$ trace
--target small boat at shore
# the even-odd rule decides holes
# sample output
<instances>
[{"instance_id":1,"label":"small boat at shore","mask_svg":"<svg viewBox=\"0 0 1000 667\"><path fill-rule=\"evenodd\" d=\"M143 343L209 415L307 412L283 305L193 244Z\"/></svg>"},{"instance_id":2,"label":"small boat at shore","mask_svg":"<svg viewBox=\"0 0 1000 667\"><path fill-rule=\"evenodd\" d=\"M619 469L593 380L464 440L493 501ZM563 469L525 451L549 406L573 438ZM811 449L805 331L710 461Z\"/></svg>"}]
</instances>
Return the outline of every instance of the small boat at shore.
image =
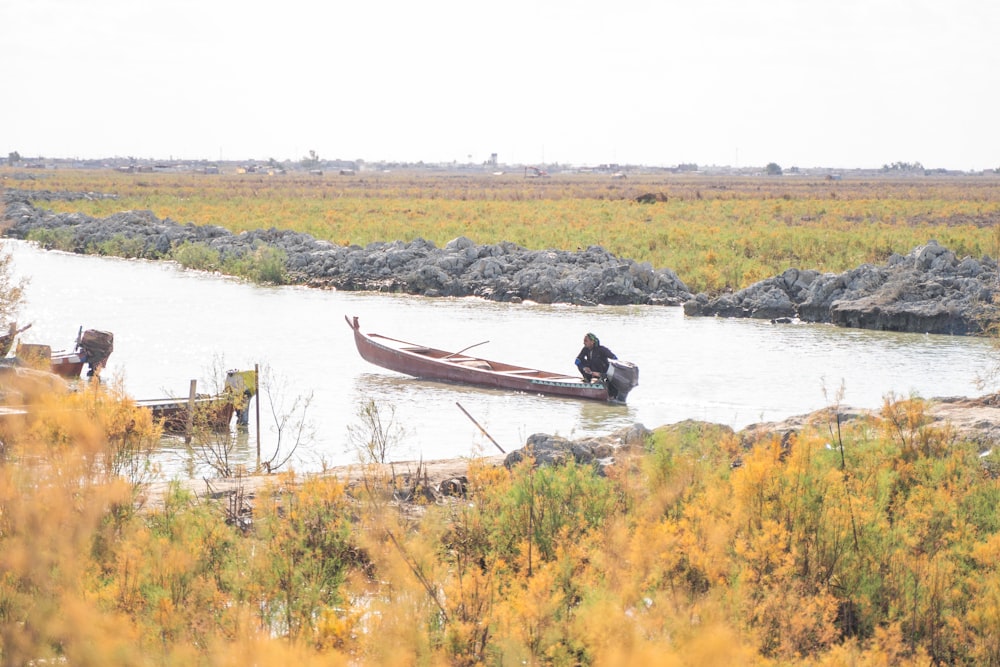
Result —
<instances>
[{"instance_id":1,"label":"small boat at shore","mask_svg":"<svg viewBox=\"0 0 1000 667\"><path fill-rule=\"evenodd\" d=\"M73 350L65 350L53 351L49 345L19 343L15 355L29 366L41 368L48 364L52 373L65 378L75 379L81 377L84 366L88 366L87 376L92 377L100 374L113 350L113 333L90 329L84 331L81 326Z\"/></svg>"},{"instance_id":2,"label":"small boat at shore","mask_svg":"<svg viewBox=\"0 0 1000 667\"><path fill-rule=\"evenodd\" d=\"M257 368L253 370L241 370L235 369L227 371L223 390L216 394L195 394L195 384L192 380L191 394L187 397L147 399L135 400L137 406L151 411L154 421L160 422L165 434L187 434L191 428L208 429L216 433L228 431L235 413L238 426L245 427L249 424L249 404L259 390Z\"/></svg>"},{"instance_id":3,"label":"small boat at shore","mask_svg":"<svg viewBox=\"0 0 1000 667\"><path fill-rule=\"evenodd\" d=\"M136 406L151 411L154 420L160 423L165 434L185 434L190 426L205 427L216 432L226 431L229 427L235 408L233 397L228 394L216 396L199 395L194 398L175 398L143 399L135 401ZM189 417L193 408L193 420Z\"/></svg>"},{"instance_id":4,"label":"small boat at shore","mask_svg":"<svg viewBox=\"0 0 1000 667\"><path fill-rule=\"evenodd\" d=\"M418 378L563 397L624 403L629 391L638 384L638 367L628 362L613 361L606 382L586 382L580 376L523 367L464 354L470 347L454 353L387 337L379 334L362 332L356 315L352 320L345 316L348 325L352 328L357 349L363 359L377 366Z\"/></svg>"}]
</instances>

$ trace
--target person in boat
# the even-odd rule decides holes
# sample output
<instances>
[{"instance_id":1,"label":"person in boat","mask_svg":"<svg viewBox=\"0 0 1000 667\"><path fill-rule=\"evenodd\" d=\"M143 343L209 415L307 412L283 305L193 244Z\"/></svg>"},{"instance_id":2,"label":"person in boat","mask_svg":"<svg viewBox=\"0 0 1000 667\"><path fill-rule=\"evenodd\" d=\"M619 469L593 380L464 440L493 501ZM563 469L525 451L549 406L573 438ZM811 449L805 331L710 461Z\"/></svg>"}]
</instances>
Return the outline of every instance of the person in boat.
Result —
<instances>
[{"instance_id":1,"label":"person in boat","mask_svg":"<svg viewBox=\"0 0 1000 667\"><path fill-rule=\"evenodd\" d=\"M611 350L601 344L597 336L592 333L586 333L583 342L584 346L576 358L575 362L584 380L588 383L595 379L603 380L609 368L609 360L618 358Z\"/></svg>"}]
</instances>

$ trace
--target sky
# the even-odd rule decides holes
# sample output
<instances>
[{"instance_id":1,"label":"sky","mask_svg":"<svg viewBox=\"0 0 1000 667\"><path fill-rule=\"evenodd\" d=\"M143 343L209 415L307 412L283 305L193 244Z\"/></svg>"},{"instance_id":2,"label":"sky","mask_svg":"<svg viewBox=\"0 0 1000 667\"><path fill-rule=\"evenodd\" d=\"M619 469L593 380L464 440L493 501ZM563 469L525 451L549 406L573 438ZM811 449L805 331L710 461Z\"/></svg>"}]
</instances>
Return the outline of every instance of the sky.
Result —
<instances>
[{"instance_id":1,"label":"sky","mask_svg":"<svg viewBox=\"0 0 1000 667\"><path fill-rule=\"evenodd\" d=\"M589 0L267 0L0 0L0 70L5 73L0 109L0 156L82 158L123 157L196 160L300 160L312 151L322 159L483 163L494 153L503 164L762 166L773 162L784 168L876 168L897 162L920 163L925 167L975 171L1000 167L1000 3L983 0L664 0L600 2Z\"/></svg>"}]
</instances>

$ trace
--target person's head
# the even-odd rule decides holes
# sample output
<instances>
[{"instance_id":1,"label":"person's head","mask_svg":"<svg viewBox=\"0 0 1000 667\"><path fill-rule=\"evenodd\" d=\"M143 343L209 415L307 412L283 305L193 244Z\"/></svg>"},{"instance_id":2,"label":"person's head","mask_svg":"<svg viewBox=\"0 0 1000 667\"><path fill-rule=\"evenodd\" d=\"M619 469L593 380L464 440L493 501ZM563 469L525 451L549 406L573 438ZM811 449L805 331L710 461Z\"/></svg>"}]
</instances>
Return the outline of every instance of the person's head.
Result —
<instances>
[{"instance_id":1,"label":"person's head","mask_svg":"<svg viewBox=\"0 0 1000 667\"><path fill-rule=\"evenodd\" d=\"M599 340L595 334L591 333L587 333L584 338L584 344L586 348L591 348L599 344Z\"/></svg>"}]
</instances>

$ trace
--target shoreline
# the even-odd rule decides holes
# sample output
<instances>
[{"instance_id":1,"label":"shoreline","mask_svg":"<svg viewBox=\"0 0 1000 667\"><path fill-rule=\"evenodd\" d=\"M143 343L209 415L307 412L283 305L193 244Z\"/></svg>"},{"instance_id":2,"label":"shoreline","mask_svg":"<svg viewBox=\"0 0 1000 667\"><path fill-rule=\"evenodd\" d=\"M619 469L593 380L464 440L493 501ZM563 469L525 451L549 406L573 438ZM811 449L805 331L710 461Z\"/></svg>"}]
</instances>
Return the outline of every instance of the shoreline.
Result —
<instances>
[{"instance_id":1,"label":"shoreline","mask_svg":"<svg viewBox=\"0 0 1000 667\"><path fill-rule=\"evenodd\" d=\"M367 466L358 463L332 467L320 472L299 473L292 470L266 474L251 474L229 478L208 478L177 480L159 480L142 484L136 503L144 512L162 508L164 495L174 483L200 500L230 498L251 501L254 495L270 484L279 485L289 479L297 486L307 479L335 477L348 486L361 483ZM933 426L950 426L956 438L979 444L981 452L988 452L1000 442L1000 392L973 397L938 397L925 399L926 415ZM435 496L455 494L439 492L440 487L451 480L465 480L471 461L490 466L504 465L505 459L525 449L523 445L509 453L477 457L458 457L426 461L405 460L382 463L386 474L410 487L419 485ZM841 424L878 416L879 410L842 406L832 406L777 422L764 422L750 425L734 433L750 446L771 435L785 436L825 423L839 415ZM675 426L683 422L658 426L651 430ZM709 425L724 428L728 426L704 422ZM411 498L400 501L413 503Z\"/></svg>"}]
</instances>

